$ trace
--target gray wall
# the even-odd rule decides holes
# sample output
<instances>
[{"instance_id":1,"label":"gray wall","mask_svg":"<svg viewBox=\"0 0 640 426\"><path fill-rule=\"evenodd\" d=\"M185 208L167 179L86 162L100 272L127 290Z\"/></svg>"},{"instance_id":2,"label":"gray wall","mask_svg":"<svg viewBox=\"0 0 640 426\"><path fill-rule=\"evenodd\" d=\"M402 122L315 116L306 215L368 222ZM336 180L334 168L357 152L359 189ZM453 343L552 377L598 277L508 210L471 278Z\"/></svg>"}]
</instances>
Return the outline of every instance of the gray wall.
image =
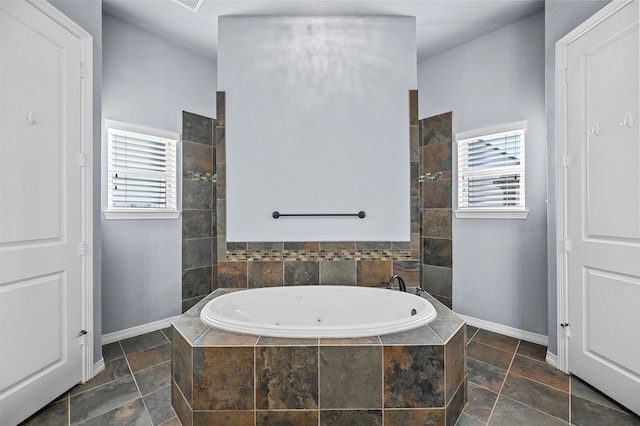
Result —
<instances>
[{"instance_id":1,"label":"gray wall","mask_svg":"<svg viewBox=\"0 0 640 426\"><path fill-rule=\"evenodd\" d=\"M93 238L93 289L94 301L93 305L94 321L93 329L94 363L102 358L101 345L102 324L101 317L101 238L100 215L100 157L101 136L102 80L102 1L81 2L66 0L50 0L50 3L83 28L93 36L93 165L93 221L94 225Z\"/></svg>"},{"instance_id":2,"label":"gray wall","mask_svg":"<svg viewBox=\"0 0 640 426\"><path fill-rule=\"evenodd\" d=\"M453 307L456 312L476 318L544 335L547 334L547 302L546 161L546 139L544 109L544 13L539 13L423 62L418 65L419 110L421 118L453 110L453 133L504 123L527 119L526 148L526 205L530 212L526 220L508 219L453 219Z\"/></svg>"},{"instance_id":3,"label":"gray wall","mask_svg":"<svg viewBox=\"0 0 640 426\"><path fill-rule=\"evenodd\" d=\"M548 188L549 198L547 226L548 270L548 294L549 352L557 355L557 335L558 331L557 310L557 273L556 242L557 222L556 211L557 207L556 198L556 163L557 147L556 139L555 78L555 43L607 4L609 1L552 1L546 0L545 6L545 69L546 109L547 131L548 177Z\"/></svg>"},{"instance_id":4,"label":"gray wall","mask_svg":"<svg viewBox=\"0 0 640 426\"><path fill-rule=\"evenodd\" d=\"M102 117L181 133L183 110L215 118L216 62L112 16L105 14L103 18L103 104ZM122 330L181 314L181 220L107 220L101 215L102 235L102 330L104 334ZM106 194L102 195L102 206L106 206Z\"/></svg>"}]
</instances>

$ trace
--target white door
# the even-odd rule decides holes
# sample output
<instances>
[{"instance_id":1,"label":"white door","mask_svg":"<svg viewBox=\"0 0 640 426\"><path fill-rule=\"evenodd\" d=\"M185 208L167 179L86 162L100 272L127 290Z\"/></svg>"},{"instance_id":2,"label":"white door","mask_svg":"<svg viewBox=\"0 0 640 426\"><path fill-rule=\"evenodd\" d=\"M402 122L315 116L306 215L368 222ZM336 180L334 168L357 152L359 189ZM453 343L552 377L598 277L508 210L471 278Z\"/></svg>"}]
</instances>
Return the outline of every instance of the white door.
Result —
<instances>
[{"instance_id":1,"label":"white door","mask_svg":"<svg viewBox=\"0 0 640 426\"><path fill-rule=\"evenodd\" d=\"M13 426L82 380L82 353L80 333L82 329L82 264L81 249L83 218L80 156L81 148L81 43L75 36L30 4L22 1L0 1L0 424Z\"/></svg>"},{"instance_id":2,"label":"white door","mask_svg":"<svg viewBox=\"0 0 640 426\"><path fill-rule=\"evenodd\" d=\"M566 54L567 72L567 230L569 242L568 263L568 319L571 335L569 339L569 370L640 415L640 168L639 59L638 4L635 0L602 21L567 46Z\"/></svg>"}]
</instances>

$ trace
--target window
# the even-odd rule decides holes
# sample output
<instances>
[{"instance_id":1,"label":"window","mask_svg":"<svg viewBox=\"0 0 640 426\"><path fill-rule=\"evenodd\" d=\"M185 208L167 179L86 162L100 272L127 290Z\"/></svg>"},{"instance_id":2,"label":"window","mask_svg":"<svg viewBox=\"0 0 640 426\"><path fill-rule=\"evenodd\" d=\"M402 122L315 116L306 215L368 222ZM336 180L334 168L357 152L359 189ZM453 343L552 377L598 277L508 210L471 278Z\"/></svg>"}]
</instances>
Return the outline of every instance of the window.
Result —
<instances>
[{"instance_id":1,"label":"window","mask_svg":"<svg viewBox=\"0 0 640 426\"><path fill-rule=\"evenodd\" d=\"M456 134L458 149L458 207L455 217L464 218L526 218L528 212L525 208L525 133L527 122L521 121L499 126Z\"/></svg>"},{"instance_id":2,"label":"window","mask_svg":"<svg viewBox=\"0 0 640 426\"><path fill-rule=\"evenodd\" d=\"M177 180L176 157L179 134L110 120L106 120L108 152L107 157L107 177L108 204L104 215L108 219L163 219L180 217L177 205Z\"/></svg>"}]
</instances>

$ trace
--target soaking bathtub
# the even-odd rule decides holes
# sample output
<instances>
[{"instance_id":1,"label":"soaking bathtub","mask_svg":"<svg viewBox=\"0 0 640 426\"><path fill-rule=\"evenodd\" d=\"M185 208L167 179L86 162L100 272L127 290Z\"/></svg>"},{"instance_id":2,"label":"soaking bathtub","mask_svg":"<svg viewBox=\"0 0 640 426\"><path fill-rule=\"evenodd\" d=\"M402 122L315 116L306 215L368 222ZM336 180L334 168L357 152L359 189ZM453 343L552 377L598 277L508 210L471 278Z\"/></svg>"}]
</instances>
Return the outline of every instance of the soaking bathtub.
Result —
<instances>
[{"instance_id":1,"label":"soaking bathtub","mask_svg":"<svg viewBox=\"0 0 640 426\"><path fill-rule=\"evenodd\" d=\"M233 332L261 336L295 338L351 338L384 335L417 328L434 320L437 316L435 308L428 300L411 293L387 289L352 286L319 285L258 288L233 292L211 299L201 311L200 318L206 325Z\"/></svg>"}]
</instances>

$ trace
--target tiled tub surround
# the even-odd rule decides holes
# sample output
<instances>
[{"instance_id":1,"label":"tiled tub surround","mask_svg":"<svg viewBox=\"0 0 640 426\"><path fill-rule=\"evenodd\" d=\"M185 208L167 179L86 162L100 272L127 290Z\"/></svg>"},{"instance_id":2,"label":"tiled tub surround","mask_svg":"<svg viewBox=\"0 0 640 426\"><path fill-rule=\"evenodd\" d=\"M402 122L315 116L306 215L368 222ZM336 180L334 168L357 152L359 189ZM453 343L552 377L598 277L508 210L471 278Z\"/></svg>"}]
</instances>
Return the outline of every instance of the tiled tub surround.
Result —
<instances>
[{"instance_id":1,"label":"tiled tub surround","mask_svg":"<svg viewBox=\"0 0 640 426\"><path fill-rule=\"evenodd\" d=\"M405 332L375 337L344 339L285 339L236 334L205 326L199 318L200 310L210 299L234 290L218 289L188 311L173 323L172 364L172 404L184 426L217 424L234 425L265 425L272 424L321 425L364 424L368 425L425 424L454 425L466 402L466 329L464 321L431 296L424 295L436 308L439 317L428 325Z\"/></svg>"},{"instance_id":2,"label":"tiled tub surround","mask_svg":"<svg viewBox=\"0 0 640 426\"><path fill-rule=\"evenodd\" d=\"M217 120L184 111L182 117L183 160L182 221L182 313L188 309L215 289L216 271L216 247L217 223L215 203L216 197L216 152L214 144L214 133Z\"/></svg>"},{"instance_id":3,"label":"tiled tub surround","mask_svg":"<svg viewBox=\"0 0 640 426\"><path fill-rule=\"evenodd\" d=\"M408 96L409 108L410 148L411 192L410 242L377 242L355 241L333 242L226 242L226 142L225 119L226 92L217 92L217 116L215 136L217 182L216 186L217 204L217 288L247 288L263 286L319 284L333 284L379 286L394 274L401 275L408 286L420 286L421 276L420 263L421 255L420 190L419 175L421 158L420 143L420 124L418 120L418 90L410 90Z\"/></svg>"},{"instance_id":4,"label":"tiled tub surround","mask_svg":"<svg viewBox=\"0 0 640 426\"><path fill-rule=\"evenodd\" d=\"M421 192L420 204L421 222L421 254L422 287L448 307L452 306L452 177L452 113L449 112L420 120Z\"/></svg>"}]
</instances>

